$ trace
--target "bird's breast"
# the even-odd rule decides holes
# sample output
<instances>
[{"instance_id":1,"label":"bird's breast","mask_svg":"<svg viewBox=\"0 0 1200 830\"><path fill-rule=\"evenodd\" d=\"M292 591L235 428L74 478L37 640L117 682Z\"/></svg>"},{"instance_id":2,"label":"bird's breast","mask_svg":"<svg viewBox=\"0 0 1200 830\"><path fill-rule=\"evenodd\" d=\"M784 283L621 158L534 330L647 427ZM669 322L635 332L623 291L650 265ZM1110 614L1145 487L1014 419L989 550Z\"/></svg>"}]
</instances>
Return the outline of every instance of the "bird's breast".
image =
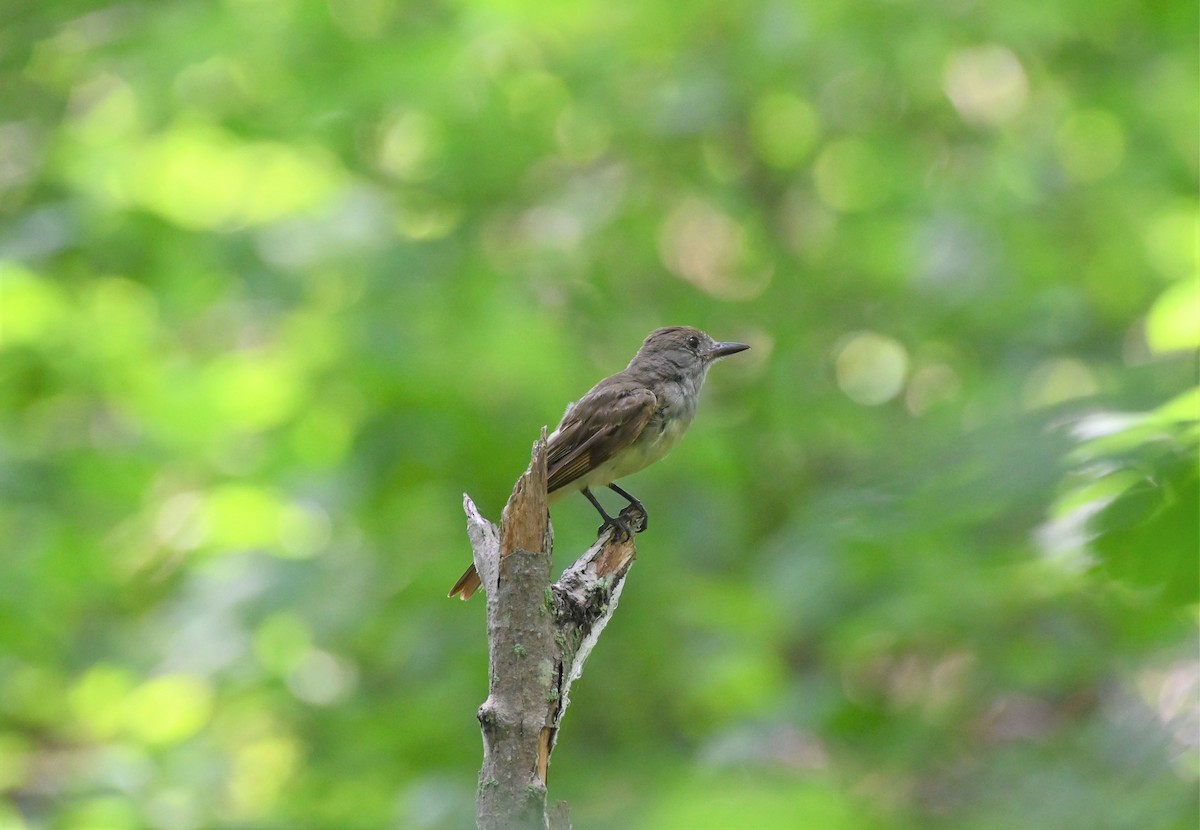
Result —
<instances>
[{"instance_id":1,"label":"bird's breast","mask_svg":"<svg viewBox=\"0 0 1200 830\"><path fill-rule=\"evenodd\" d=\"M660 410L630 447L625 459L619 459L619 477L636 472L661 459L669 453L684 435L691 423L691 413L671 413Z\"/></svg>"}]
</instances>

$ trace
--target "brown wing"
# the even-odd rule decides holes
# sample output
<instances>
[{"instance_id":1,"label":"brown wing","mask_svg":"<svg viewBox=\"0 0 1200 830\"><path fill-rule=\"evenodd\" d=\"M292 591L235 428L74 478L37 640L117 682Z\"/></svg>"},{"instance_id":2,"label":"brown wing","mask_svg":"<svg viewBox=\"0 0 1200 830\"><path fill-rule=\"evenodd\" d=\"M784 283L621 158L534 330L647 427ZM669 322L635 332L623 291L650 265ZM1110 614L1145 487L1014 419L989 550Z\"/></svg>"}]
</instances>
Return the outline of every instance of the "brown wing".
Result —
<instances>
[{"instance_id":1,"label":"brown wing","mask_svg":"<svg viewBox=\"0 0 1200 830\"><path fill-rule=\"evenodd\" d=\"M658 405L657 396L643 385L623 379L609 378L594 387L567 412L547 447L548 491L553 492L597 468L635 440L649 421Z\"/></svg>"}]
</instances>

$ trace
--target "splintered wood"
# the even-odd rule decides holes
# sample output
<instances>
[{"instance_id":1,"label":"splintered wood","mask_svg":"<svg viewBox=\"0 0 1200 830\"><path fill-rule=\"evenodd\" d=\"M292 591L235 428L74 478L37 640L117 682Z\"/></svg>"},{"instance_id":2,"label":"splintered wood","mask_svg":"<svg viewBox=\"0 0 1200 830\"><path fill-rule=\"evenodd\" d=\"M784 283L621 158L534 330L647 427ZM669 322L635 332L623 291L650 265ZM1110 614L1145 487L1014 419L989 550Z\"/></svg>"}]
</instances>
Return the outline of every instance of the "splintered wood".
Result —
<instances>
[{"instance_id":1,"label":"splintered wood","mask_svg":"<svg viewBox=\"0 0 1200 830\"><path fill-rule=\"evenodd\" d=\"M484 739L484 758L477 795L477 823L482 830L522 827L570 827L565 803L546 813L546 785L550 760L569 701L569 691L616 608L624 580L637 554L633 540L610 528L552 585L550 578L553 539L547 511L545 431L535 444L530 466L516 484L504 511L500 529L483 517L468 496L463 497L475 562L486 596L490 664L488 697L477 713ZM645 527L645 515L628 507L620 515L635 532Z\"/></svg>"}]
</instances>

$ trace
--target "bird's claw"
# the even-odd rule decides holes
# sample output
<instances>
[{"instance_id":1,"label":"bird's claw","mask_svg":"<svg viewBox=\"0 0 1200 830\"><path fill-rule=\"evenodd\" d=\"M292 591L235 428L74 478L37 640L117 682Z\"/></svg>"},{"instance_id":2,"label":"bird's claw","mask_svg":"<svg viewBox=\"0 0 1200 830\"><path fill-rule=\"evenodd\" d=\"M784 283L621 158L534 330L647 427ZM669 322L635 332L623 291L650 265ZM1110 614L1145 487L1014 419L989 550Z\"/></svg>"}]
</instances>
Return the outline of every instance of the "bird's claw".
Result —
<instances>
[{"instance_id":1,"label":"bird's claw","mask_svg":"<svg viewBox=\"0 0 1200 830\"><path fill-rule=\"evenodd\" d=\"M648 527L648 513L643 505L639 502L635 502L628 505L620 511L619 518L623 520L627 526L635 532L640 533L645 531Z\"/></svg>"},{"instance_id":2,"label":"bird's claw","mask_svg":"<svg viewBox=\"0 0 1200 830\"><path fill-rule=\"evenodd\" d=\"M648 515L644 508L640 505L629 504L615 517L609 517L598 529L598 536L602 535L608 529L612 528L614 541L627 541L632 539L634 533L644 532L648 525Z\"/></svg>"},{"instance_id":3,"label":"bird's claw","mask_svg":"<svg viewBox=\"0 0 1200 830\"><path fill-rule=\"evenodd\" d=\"M598 538L611 528L613 541L625 541L632 538L631 528L623 518L617 517L610 521L606 521L599 526L597 530L597 534Z\"/></svg>"}]
</instances>

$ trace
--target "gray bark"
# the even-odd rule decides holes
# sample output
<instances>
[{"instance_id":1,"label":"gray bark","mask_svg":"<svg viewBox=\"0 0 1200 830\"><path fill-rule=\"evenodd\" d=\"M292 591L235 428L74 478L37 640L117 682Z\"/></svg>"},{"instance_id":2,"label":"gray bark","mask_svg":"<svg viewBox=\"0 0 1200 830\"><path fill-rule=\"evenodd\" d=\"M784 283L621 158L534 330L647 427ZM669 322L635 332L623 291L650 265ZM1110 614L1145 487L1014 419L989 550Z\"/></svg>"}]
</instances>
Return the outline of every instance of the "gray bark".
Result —
<instances>
[{"instance_id":1,"label":"gray bark","mask_svg":"<svg viewBox=\"0 0 1200 830\"><path fill-rule=\"evenodd\" d=\"M553 585L550 581L553 542L547 506L545 431L535 444L530 466L516 484L503 513L500 528L483 518L470 498L464 495L464 507L476 565L486 596L490 664L488 697L478 711L485 750L477 794L477 822L480 830L565 830L571 826L565 804L560 803L547 813L547 773L572 683L581 676L584 664L616 608L622 586L636 553L632 539L620 539L608 529ZM645 516L629 507L621 515L637 531L645 526Z\"/></svg>"}]
</instances>

